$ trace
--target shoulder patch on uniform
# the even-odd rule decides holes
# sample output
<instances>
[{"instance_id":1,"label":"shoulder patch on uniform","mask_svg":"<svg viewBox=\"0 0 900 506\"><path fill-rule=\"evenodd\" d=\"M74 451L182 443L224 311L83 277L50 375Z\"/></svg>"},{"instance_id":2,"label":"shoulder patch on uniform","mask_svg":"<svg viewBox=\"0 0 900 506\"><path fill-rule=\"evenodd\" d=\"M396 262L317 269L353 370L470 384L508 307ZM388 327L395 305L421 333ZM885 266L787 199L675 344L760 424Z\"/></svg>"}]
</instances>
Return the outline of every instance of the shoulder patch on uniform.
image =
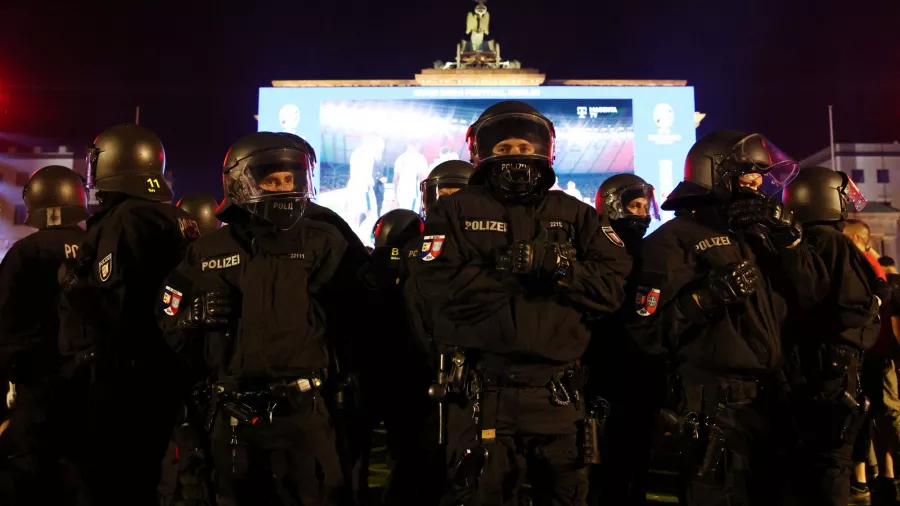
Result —
<instances>
[{"instance_id":1,"label":"shoulder patch on uniform","mask_svg":"<svg viewBox=\"0 0 900 506\"><path fill-rule=\"evenodd\" d=\"M625 245L621 238L619 237L611 226L602 226L601 229L604 234L611 242L617 246L625 248Z\"/></svg>"},{"instance_id":2,"label":"shoulder patch on uniform","mask_svg":"<svg viewBox=\"0 0 900 506\"><path fill-rule=\"evenodd\" d=\"M727 246L732 244L730 238L727 236L719 236L700 240L697 244L694 245L694 251L699 252L704 251L710 248L723 246Z\"/></svg>"},{"instance_id":3,"label":"shoulder patch on uniform","mask_svg":"<svg viewBox=\"0 0 900 506\"><path fill-rule=\"evenodd\" d=\"M483 219L466 219L463 223L465 231L494 232L506 233L509 227L507 222L503 221Z\"/></svg>"},{"instance_id":4,"label":"shoulder patch on uniform","mask_svg":"<svg viewBox=\"0 0 900 506\"><path fill-rule=\"evenodd\" d=\"M201 271L204 272L211 270L216 270L229 268L239 266L241 262L240 254L234 253L236 254L227 254L215 257L207 258L201 260Z\"/></svg>"},{"instance_id":5,"label":"shoulder patch on uniform","mask_svg":"<svg viewBox=\"0 0 900 506\"><path fill-rule=\"evenodd\" d=\"M162 302L164 306L163 310L165 314L172 316L176 315L179 309L183 297L183 293L169 286L165 286L164 293L163 292Z\"/></svg>"},{"instance_id":6,"label":"shoulder patch on uniform","mask_svg":"<svg viewBox=\"0 0 900 506\"><path fill-rule=\"evenodd\" d=\"M380 280L378 274L373 265L372 265L366 261L357 272L357 277L366 288L373 291L378 289L380 285Z\"/></svg>"},{"instance_id":7,"label":"shoulder patch on uniform","mask_svg":"<svg viewBox=\"0 0 900 506\"><path fill-rule=\"evenodd\" d=\"M109 279L112 272L113 264L113 255L111 252L97 263L98 265L99 277L101 282L105 282Z\"/></svg>"},{"instance_id":8,"label":"shoulder patch on uniform","mask_svg":"<svg viewBox=\"0 0 900 506\"><path fill-rule=\"evenodd\" d=\"M420 259L427 262L437 259L440 255L443 249L443 245L445 241L445 235L432 235L430 236L425 236L419 254Z\"/></svg>"},{"instance_id":9,"label":"shoulder patch on uniform","mask_svg":"<svg viewBox=\"0 0 900 506\"><path fill-rule=\"evenodd\" d=\"M635 309L638 315L643 316L650 316L655 312L658 306L661 292L660 289L654 288L647 286L638 286L635 298Z\"/></svg>"}]
</instances>

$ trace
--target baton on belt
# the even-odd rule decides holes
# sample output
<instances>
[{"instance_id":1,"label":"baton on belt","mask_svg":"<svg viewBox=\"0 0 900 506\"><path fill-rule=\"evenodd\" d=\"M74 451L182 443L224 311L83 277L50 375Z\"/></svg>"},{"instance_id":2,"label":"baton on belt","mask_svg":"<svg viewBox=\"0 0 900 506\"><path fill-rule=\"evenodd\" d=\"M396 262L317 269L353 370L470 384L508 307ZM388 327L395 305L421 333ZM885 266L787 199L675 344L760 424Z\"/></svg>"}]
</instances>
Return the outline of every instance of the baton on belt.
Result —
<instances>
[{"instance_id":1,"label":"baton on belt","mask_svg":"<svg viewBox=\"0 0 900 506\"><path fill-rule=\"evenodd\" d=\"M439 367L436 380L428 389L428 394L430 398L438 403L438 413L439 419L438 426L438 444L443 445L446 439L445 414L444 405L447 393L447 379L445 373L447 369L447 354L441 353L439 357Z\"/></svg>"}]
</instances>

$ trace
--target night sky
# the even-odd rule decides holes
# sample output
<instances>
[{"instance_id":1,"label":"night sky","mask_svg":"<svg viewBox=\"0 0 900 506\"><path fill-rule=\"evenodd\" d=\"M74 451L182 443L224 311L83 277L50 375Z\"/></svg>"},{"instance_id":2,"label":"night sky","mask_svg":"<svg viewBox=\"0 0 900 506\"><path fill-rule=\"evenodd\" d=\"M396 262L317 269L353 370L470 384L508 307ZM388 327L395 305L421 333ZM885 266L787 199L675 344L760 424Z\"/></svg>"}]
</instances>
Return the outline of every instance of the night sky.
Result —
<instances>
[{"instance_id":1,"label":"night sky","mask_svg":"<svg viewBox=\"0 0 900 506\"><path fill-rule=\"evenodd\" d=\"M73 146L83 146L108 125L134 120L134 105L141 105L141 123L157 132L167 149L168 167L176 173L176 192L208 191L220 198L220 164L231 141L256 129L257 89L276 79L409 79L435 61L453 59L457 42L464 38L466 13L476 5L470 0L403 0L183 1L178 3L137 1L98 2L37 0L0 6L0 114L0 133L18 133L54 138ZM798 160L828 145L827 104L835 104L836 137L839 142L889 142L900 139L900 2L894 0L838 2L772 1L542 0L487 0L491 16L491 38L500 42L503 56L546 73L549 79L684 79L696 88L697 110L709 114L697 134L724 127L763 132Z\"/></svg>"}]
</instances>

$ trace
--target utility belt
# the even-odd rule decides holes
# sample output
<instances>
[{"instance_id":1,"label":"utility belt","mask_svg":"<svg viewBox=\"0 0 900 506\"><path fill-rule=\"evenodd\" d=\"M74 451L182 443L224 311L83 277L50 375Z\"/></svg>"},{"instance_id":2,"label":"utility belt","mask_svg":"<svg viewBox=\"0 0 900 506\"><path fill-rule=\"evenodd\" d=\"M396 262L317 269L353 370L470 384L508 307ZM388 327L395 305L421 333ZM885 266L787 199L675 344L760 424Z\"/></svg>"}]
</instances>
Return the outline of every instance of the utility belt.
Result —
<instances>
[{"instance_id":1,"label":"utility belt","mask_svg":"<svg viewBox=\"0 0 900 506\"><path fill-rule=\"evenodd\" d=\"M215 405L210 414L209 425L213 423L220 410L230 420L231 436L230 443L232 460L231 473L237 475L242 475L246 472L248 463L246 443L238 437L238 426L256 427L273 421L274 417L288 416L295 411L294 404L311 392L319 389L324 384L325 376L324 372L273 381L265 380L244 380L236 382L218 382L213 385L215 394L213 398Z\"/></svg>"},{"instance_id":2,"label":"utility belt","mask_svg":"<svg viewBox=\"0 0 900 506\"><path fill-rule=\"evenodd\" d=\"M452 479L457 486L471 488L476 486L490 453L484 443L496 439L495 421L492 413L485 414L485 391L495 391L499 388L547 388L551 404L562 407L572 406L574 410L582 411L582 390L587 381L587 369L577 361L559 368L551 377L539 383L532 378L523 378L507 373L500 373L495 370L486 370L484 362L478 359L475 353L456 348L450 348L441 353L436 380L429 389L429 396L439 403L439 426L438 445L446 442L446 415L445 404L454 403L460 406L471 406L476 442L475 446L466 450L456 465ZM587 416L581 440L585 446L585 462L594 462L600 454L597 450L598 430L595 417L592 421Z\"/></svg>"},{"instance_id":3,"label":"utility belt","mask_svg":"<svg viewBox=\"0 0 900 506\"><path fill-rule=\"evenodd\" d=\"M280 379L275 381L265 380L244 380L236 382L218 382L213 385L215 393L213 398L217 407L213 414L219 409L231 418L232 425L243 424L256 425L262 421L272 422L273 417L289 415L294 410L290 400L295 400L314 390L321 388L325 380L325 374L312 373L298 377Z\"/></svg>"}]
</instances>

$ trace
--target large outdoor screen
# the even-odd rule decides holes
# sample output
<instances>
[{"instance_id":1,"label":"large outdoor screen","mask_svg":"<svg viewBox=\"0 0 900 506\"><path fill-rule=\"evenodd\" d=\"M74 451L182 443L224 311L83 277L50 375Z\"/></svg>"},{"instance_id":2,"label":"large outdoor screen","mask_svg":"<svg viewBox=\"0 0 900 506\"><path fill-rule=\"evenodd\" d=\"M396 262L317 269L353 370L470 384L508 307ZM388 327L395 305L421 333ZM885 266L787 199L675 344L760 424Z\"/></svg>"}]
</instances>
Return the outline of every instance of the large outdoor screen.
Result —
<instances>
[{"instance_id":1,"label":"large outdoor screen","mask_svg":"<svg viewBox=\"0 0 900 506\"><path fill-rule=\"evenodd\" d=\"M469 160L465 137L467 129L486 108L501 100L518 99L531 105L554 122L557 138L554 166L557 176L555 190L563 191L593 205L596 191L605 179L617 173L636 173L654 186L661 201L681 178L682 161L695 138L693 87L517 87L513 88L363 87L305 87L301 88L260 88L259 131L288 131L304 137L315 149L320 163L316 172L317 202L341 214L366 244L371 244L373 225L379 216L396 207L420 211L419 183L434 166L447 159Z\"/></svg>"}]
</instances>

